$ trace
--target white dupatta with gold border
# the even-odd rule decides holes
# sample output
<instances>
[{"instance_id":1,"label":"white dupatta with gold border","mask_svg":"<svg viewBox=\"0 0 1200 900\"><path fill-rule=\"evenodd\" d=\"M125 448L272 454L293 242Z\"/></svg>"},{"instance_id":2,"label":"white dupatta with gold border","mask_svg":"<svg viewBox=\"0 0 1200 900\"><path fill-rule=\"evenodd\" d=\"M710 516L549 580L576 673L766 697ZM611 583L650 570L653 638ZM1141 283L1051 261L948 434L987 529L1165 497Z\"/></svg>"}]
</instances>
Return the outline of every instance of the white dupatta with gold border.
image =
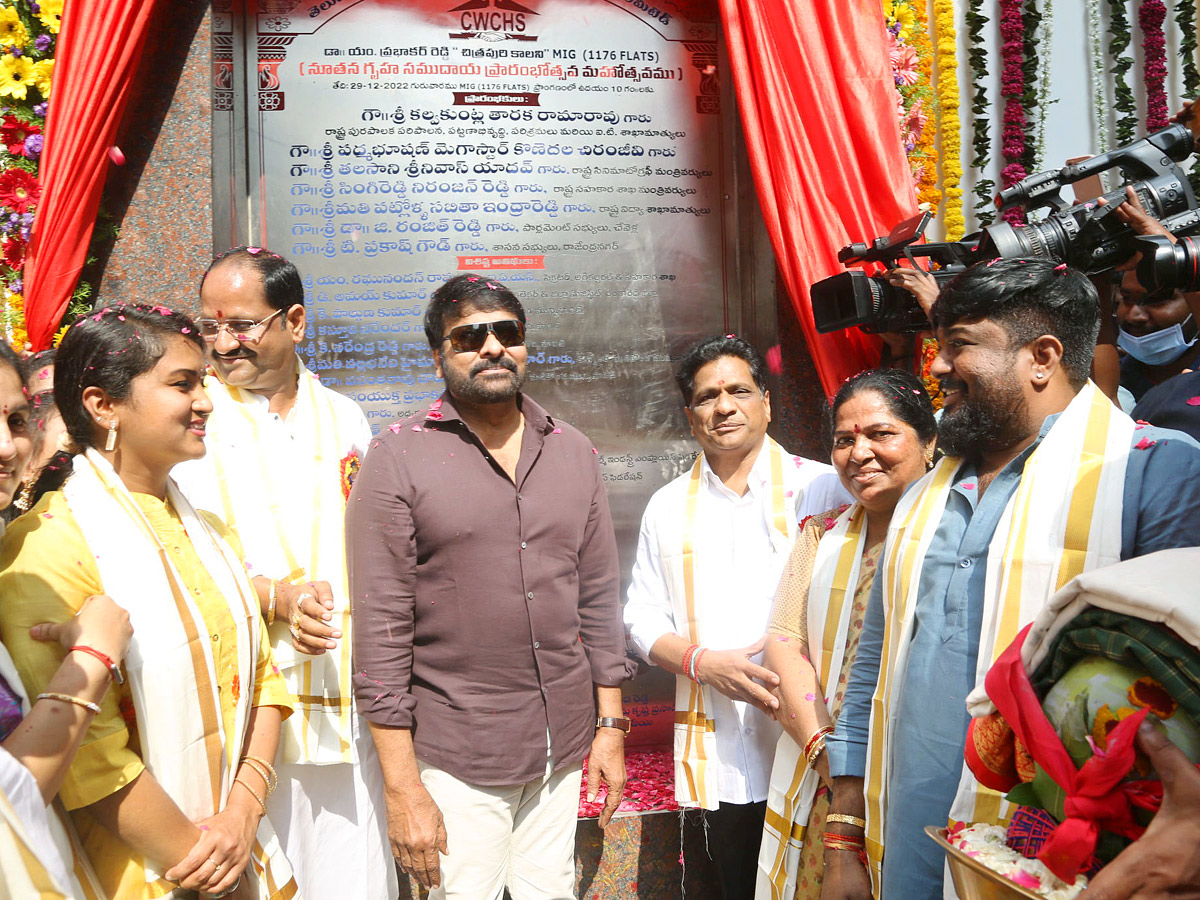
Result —
<instances>
[{"instance_id":1,"label":"white dupatta with gold border","mask_svg":"<svg viewBox=\"0 0 1200 900\"><path fill-rule=\"evenodd\" d=\"M135 712L142 760L149 772L193 823L211 816L224 807L238 765L225 748L244 746L255 681L260 615L252 584L231 548L205 523L170 480L166 492L200 560L227 602L236 630L241 691L235 719L235 735L225 735L220 708L220 696L207 626L157 535L108 461L92 448L74 459L74 470L62 491L97 563L103 590L129 612L134 632L124 663ZM261 819L251 858L259 900L283 900L298 896L294 880L268 818ZM153 884L162 875L147 861L146 881Z\"/></svg>"},{"instance_id":2,"label":"white dupatta with gold border","mask_svg":"<svg viewBox=\"0 0 1200 900\"><path fill-rule=\"evenodd\" d=\"M826 707L831 709L843 663L862 559L866 548L865 510L857 502L842 512L818 543L806 605L806 651L823 692ZM801 749L786 731L779 737L770 779L762 842L759 850L756 900L790 900L794 896L807 823L819 785L818 771L808 768Z\"/></svg>"},{"instance_id":3,"label":"white dupatta with gold border","mask_svg":"<svg viewBox=\"0 0 1200 900\"><path fill-rule=\"evenodd\" d=\"M259 398L211 377L204 383L215 408L209 420L208 446L222 503L219 513L236 535L253 526L255 533L242 538L258 549L248 557L261 574L296 585L317 579L329 582L334 602L332 625L343 633L336 650L313 657L293 648L287 621L277 620L269 629L275 660L296 700L295 714L284 723L279 757L281 761L322 764L358 762L351 725L353 699L350 684L352 635L343 523L346 505L340 468L346 441L340 432L332 397L297 356L299 372L297 396L291 417L302 417L311 434L307 473L297 475L293 459L284 478L272 464L260 426ZM298 530L285 513L285 496L300 492L311 499L306 540L295 539ZM268 515L256 515L250 525L250 510Z\"/></svg>"},{"instance_id":4,"label":"white dupatta with gold border","mask_svg":"<svg viewBox=\"0 0 1200 900\"><path fill-rule=\"evenodd\" d=\"M1120 560L1123 490L1134 425L1090 380L1062 413L1026 462L1017 489L1005 508L989 546L977 667L977 684L1023 626L1031 622L1052 595L1078 574L1112 564ZM875 896L881 896L881 871L888 806L887 787L895 727L894 714L912 635L923 561L963 461L947 457L903 496L894 513L878 578L882 578L885 620L879 677L872 701L866 779L867 847ZM1000 794L978 784L964 762L949 821L1000 823L1007 818L1007 805ZM947 877L947 898L954 895Z\"/></svg>"}]
</instances>

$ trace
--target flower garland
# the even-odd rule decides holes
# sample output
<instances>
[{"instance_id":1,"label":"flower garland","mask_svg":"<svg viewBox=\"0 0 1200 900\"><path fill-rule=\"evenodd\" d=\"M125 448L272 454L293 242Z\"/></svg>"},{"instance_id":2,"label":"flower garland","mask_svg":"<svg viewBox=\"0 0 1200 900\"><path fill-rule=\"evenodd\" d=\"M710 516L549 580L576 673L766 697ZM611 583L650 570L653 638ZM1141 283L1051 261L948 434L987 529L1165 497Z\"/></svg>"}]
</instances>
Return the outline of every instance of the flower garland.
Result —
<instances>
[{"instance_id":1,"label":"flower garland","mask_svg":"<svg viewBox=\"0 0 1200 900\"><path fill-rule=\"evenodd\" d=\"M938 378L932 374L932 365L940 350L940 345L936 338L931 336L922 337L919 354L919 376L935 410L941 409L944 402L944 395Z\"/></svg>"},{"instance_id":2,"label":"flower garland","mask_svg":"<svg viewBox=\"0 0 1200 900\"><path fill-rule=\"evenodd\" d=\"M1146 94L1146 113L1145 126L1148 133L1167 127L1168 122L1167 99L1165 85L1167 72L1165 52L1166 45L1163 27L1167 12L1164 0L1142 0L1138 10L1138 20L1143 36L1143 81Z\"/></svg>"},{"instance_id":3,"label":"flower garland","mask_svg":"<svg viewBox=\"0 0 1200 900\"><path fill-rule=\"evenodd\" d=\"M971 161L971 167L981 176L990 163L990 124L987 79L988 72L987 53L982 38L983 28L990 20L981 13L983 0L970 0L965 18L970 46L968 57L974 91L971 104L974 157ZM994 210L993 197L995 184L991 181L979 176L974 188L976 198L975 211L980 218L989 218Z\"/></svg>"},{"instance_id":4,"label":"flower garland","mask_svg":"<svg viewBox=\"0 0 1200 900\"><path fill-rule=\"evenodd\" d=\"M1039 58L1038 47L1041 42L1039 31L1043 16L1037 7L1036 0L1024 0L1021 18L1023 32L1022 37L1022 55L1021 72L1024 84L1022 99L1026 120L1026 130L1025 149L1021 157L1021 163L1027 173L1038 170L1036 141L1031 139L1037 130L1037 119L1044 114L1038 107Z\"/></svg>"},{"instance_id":5,"label":"flower garland","mask_svg":"<svg viewBox=\"0 0 1200 900\"><path fill-rule=\"evenodd\" d=\"M1175 8L1176 12L1175 19L1180 37L1179 50L1179 57L1183 79L1183 98L1194 98L1200 95L1200 68L1197 64L1197 9L1195 0L1179 0ZM1188 175L1194 191L1200 197L1200 166L1193 164Z\"/></svg>"},{"instance_id":6,"label":"flower garland","mask_svg":"<svg viewBox=\"0 0 1200 900\"><path fill-rule=\"evenodd\" d=\"M1001 172L1003 186L1008 187L1026 177L1027 173L1022 161L1026 150L1025 132L1026 118L1024 103L1025 84L1024 75L1024 23L1021 0L1000 0L1001 12L999 26L1002 41L1001 50L1003 65L1001 80L1001 94L1005 99L1002 136L1002 154L1007 163ZM1025 223L1024 210L1013 208L1003 213L1002 217L1011 224Z\"/></svg>"},{"instance_id":7,"label":"flower garland","mask_svg":"<svg viewBox=\"0 0 1200 900\"><path fill-rule=\"evenodd\" d=\"M1051 63L1052 57L1051 50L1053 43L1053 1L1045 3L1038 26L1041 35L1038 40L1044 49L1037 57L1036 63L1038 71L1036 93L1036 108L1032 152L1028 155L1032 162L1031 169L1040 169L1044 166L1045 128L1050 106L1059 101L1050 98Z\"/></svg>"},{"instance_id":8,"label":"flower garland","mask_svg":"<svg viewBox=\"0 0 1200 900\"><path fill-rule=\"evenodd\" d=\"M932 49L925 27L925 18L918 3L911 0L883 0L882 4L888 38L890 59L898 95L896 111L918 201L935 205L941 199L936 190L936 161L934 129L926 110L931 99Z\"/></svg>"},{"instance_id":9,"label":"flower garland","mask_svg":"<svg viewBox=\"0 0 1200 900\"><path fill-rule=\"evenodd\" d=\"M1101 18L1099 4L1101 0L1086 0L1086 7L1089 39L1091 74L1091 93L1096 125L1095 135L1098 154L1103 154L1109 150L1108 108L1104 78L1105 59L1102 41ZM1102 174L1102 184L1106 183Z\"/></svg>"},{"instance_id":10,"label":"flower garland","mask_svg":"<svg viewBox=\"0 0 1200 900\"><path fill-rule=\"evenodd\" d=\"M64 0L3 0L0 4L0 188L0 292L3 296L0 319L4 340L19 352L26 348L26 339L22 274L30 233L42 191L37 175L44 144L44 123L53 84L54 51Z\"/></svg>"},{"instance_id":11,"label":"flower garland","mask_svg":"<svg viewBox=\"0 0 1200 900\"><path fill-rule=\"evenodd\" d=\"M1126 74L1133 64L1132 58L1124 54L1130 43L1129 23L1125 8L1125 0L1108 0L1109 14L1109 53L1112 59L1111 77L1114 88L1114 108L1116 112L1116 145L1126 144L1133 141L1137 127L1136 109L1133 93L1126 81Z\"/></svg>"},{"instance_id":12,"label":"flower garland","mask_svg":"<svg viewBox=\"0 0 1200 900\"><path fill-rule=\"evenodd\" d=\"M957 73L956 37L953 0L934 0L938 75L937 88L941 134L941 165L944 202L942 208L943 224L947 241L957 241L965 234L961 182L962 177L959 105L959 85Z\"/></svg>"}]
</instances>

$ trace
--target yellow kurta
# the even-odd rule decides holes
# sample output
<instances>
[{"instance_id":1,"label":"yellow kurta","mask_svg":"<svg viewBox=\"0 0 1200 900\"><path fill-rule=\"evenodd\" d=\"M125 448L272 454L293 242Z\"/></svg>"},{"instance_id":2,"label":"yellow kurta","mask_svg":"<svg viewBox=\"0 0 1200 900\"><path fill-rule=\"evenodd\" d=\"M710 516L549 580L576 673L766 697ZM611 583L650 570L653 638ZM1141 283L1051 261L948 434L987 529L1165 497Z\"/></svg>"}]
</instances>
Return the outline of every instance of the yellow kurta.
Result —
<instances>
[{"instance_id":1,"label":"yellow kurta","mask_svg":"<svg viewBox=\"0 0 1200 900\"><path fill-rule=\"evenodd\" d=\"M61 492L52 492L8 528L0 553L0 637L9 650L31 698L44 689L65 655L59 644L33 641L27 632L31 625L46 621L63 621L74 615L88 595L102 592L97 564ZM131 783L143 770L132 702L126 686L112 685L105 696L60 791L99 879L112 900L135 900L165 896L174 886L164 881L146 885L143 858L96 821L85 808ZM242 688L237 677L237 646L234 620L225 601L201 563L173 507L150 495L133 493L134 497L166 549L203 617L212 643L224 729L230 743L226 748L227 760L239 760L242 747L234 746L236 709ZM286 717L291 711L291 696L271 657L270 643L260 620L259 648L252 706L278 706ZM230 531L213 515L200 511L206 522L240 554L240 545Z\"/></svg>"}]
</instances>

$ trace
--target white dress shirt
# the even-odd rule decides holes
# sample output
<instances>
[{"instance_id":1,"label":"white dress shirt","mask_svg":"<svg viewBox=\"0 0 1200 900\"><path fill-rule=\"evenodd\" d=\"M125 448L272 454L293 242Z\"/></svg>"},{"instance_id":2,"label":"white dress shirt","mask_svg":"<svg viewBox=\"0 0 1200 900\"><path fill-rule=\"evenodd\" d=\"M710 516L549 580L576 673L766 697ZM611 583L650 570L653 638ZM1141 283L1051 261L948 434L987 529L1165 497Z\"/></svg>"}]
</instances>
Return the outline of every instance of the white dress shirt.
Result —
<instances>
[{"instance_id":1,"label":"white dress shirt","mask_svg":"<svg viewBox=\"0 0 1200 900\"><path fill-rule=\"evenodd\" d=\"M711 650L731 650L752 645L765 634L776 589L790 550L772 537L774 517L770 487L770 458L765 439L748 478L746 494L739 496L725 486L704 460L693 537L693 553L697 616L702 616L703 644ZM661 553L662 536L683 533L689 472L654 493L643 516L636 559L623 617L633 648L648 661L651 647L665 634L684 634L688 624L675 620ZM718 796L723 803L742 804L765 800L779 725L753 706L712 691L718 758L716 765ZM851 501L832 466L783 454L785 495L793 525L805 517Z\"/></svg>"}]
</instances>

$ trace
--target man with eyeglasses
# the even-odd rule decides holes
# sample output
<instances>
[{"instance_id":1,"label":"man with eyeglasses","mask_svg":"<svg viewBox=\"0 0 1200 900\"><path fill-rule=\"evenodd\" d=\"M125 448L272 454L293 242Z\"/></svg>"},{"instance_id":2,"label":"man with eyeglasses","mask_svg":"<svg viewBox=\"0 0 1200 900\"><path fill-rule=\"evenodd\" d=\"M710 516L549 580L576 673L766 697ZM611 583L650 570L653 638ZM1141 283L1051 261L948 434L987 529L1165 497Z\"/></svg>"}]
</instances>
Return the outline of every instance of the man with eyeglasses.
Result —
<instances>
[{"instance_id":1,"label":"man with eyeglasses","mask_svg":"<svg viewBox=\"0 0 1200 900\"><path fill-rule=\"evenodd\" d=\"M216 258L199 284L202 315L197 321L214 374L205 381L214 408L208 422L205 458L178 466L173 474L194 503L221 515L238 534L258 592L276 660L296 701L295 712L284 724L277 760L280 788L266 800L269 812L304 897L394 898L398 881L388 848L381 795L382 777L374 746L354 707L351 686L351 625L343 530L346 496L372 436L364 415L355 402L321 385L295 351L305 336L306 318L301 275L290 261L262 247L237 247Z\"/></svg>"},{"instance_id":2,"label":"man with eyeglasses","mask_svg":"<svg viewBox=\"0 0 1200 900\"><path fill-rule=\"evenodd\" d=\"M447 281L432 296L423 322L436 369L447 389L429 408L393 424L375 441L354 489L347 517L347 541L354 612L355 691L383 763L391 842L401 867L431 889L430 899L499 900L506 886L513 900L574 897L574 841L583 759L589 757L588 795L609 787L599 825L605 826L619 803L625 781L624 738L630 723L622 714L620 684L630 673L620 619L618 562L613 527L594 447L583 434L550 414L521 390L526 375L525 312L515 295L494 278L465 273Z\"/></svg>"}]
</instances>

